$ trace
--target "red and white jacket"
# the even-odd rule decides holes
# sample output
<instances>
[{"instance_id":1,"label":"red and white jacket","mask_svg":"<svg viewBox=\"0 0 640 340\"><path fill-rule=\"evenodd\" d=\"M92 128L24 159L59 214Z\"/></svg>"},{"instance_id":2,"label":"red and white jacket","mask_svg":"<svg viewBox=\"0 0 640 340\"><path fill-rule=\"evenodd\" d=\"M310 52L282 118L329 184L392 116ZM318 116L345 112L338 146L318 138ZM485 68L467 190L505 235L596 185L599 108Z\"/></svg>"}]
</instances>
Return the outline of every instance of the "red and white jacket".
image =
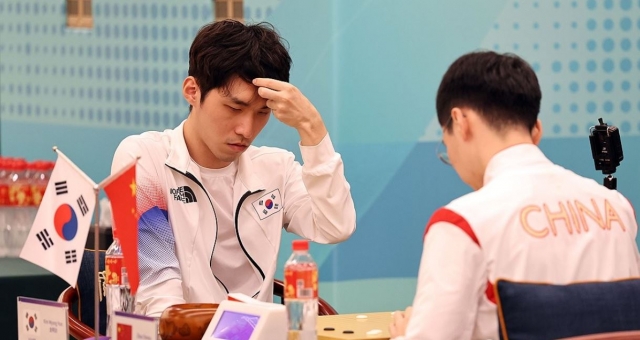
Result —
<instances>
[{"instance_id":1,"label":"red and white jacket","mask_svg":"<svg viewBox=\"0 0 640 340\"><path fill-rule=\"evenodd\" d=\"M521 144L502 151L492 158L485 171L483 188L459 198L434 213L426 227L416 295L413 304L413 311L405 335L394 339L498 339L498 324L493 285L499 278L514 280L564 284L579 281L605 281L640 276L640 259L636 239L638 229L632 206L626 198L618 192L604 187L590 179L584 178L549 161L537 147L531 144Z\"/></svg>"}]
</instances>

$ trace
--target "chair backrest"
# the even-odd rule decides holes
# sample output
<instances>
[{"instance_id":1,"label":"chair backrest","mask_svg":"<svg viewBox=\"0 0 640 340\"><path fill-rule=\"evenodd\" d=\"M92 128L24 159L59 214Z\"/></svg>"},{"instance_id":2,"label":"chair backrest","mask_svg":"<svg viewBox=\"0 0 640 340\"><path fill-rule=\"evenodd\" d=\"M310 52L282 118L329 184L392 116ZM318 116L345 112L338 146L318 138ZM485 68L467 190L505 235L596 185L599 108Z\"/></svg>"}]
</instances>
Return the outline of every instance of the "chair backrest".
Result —
<instances>
[{"instance_id":1,"label":"chair backrest","mask_svg":"<svg viewBox=\"0 0 640 340\"><path fill-rule=\"evenodd\" d=\"M326 301L318 296L318 315L322 316L325 315L338 315L338 312ZM284 305L284 285L283 281L274 278L273 290L274 296L280 297L280 303Z\"/></svg>"},{"instance_id":2,"label":"chair backrest","mask_svg":"<svg viewBox=\"0 0 640 340\"><path fill-rule=\"evenodd\" d=\"M89 327L94 328L95 322L94 303L95 295L94 250L85 249L82 260L76 288L78 295L78 319ZM100 325L99 330L100 334L106 334L106 300L104 296L104 290L102 275L100 275L100 296L99 309ZM104 273L105 251L101 250L99 253L99 272Z\"/></svg>"},{"instance_id":3,"label":"chair backrest","mask_svg":"<svg viewBox=\"0 0 640 340\"><path fill-rule=\"evenodd\" d=\"M613 332L596 334L559 339L560 340L636 340L640 339L640 331L626 331L622 332Z\"/></svg>"},{"instance_id":4,"label":"chair backrest","mask_svg":"<svg viewBox=\"0 0 640 340\"><path fill-rule=\"evenodd\" d=\"M640 330L640 278L608 282L578 283L563 285L515 282L500 279L495 286L501 339L539 339L555 339L612 332Z\"/></svg>"}]
</instances>

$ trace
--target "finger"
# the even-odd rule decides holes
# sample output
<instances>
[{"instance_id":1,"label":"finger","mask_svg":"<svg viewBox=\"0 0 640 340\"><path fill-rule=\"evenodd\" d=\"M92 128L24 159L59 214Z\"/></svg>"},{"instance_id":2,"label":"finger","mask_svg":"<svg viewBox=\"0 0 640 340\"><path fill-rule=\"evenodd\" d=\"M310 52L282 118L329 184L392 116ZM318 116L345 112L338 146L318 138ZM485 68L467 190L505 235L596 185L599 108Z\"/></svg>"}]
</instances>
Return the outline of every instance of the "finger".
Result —
<instances>
[{"instance_id":1,"label":"finger","mask_svg":"<svg viewBox=\"0 0 640 340\"><path fill-rule=\"evenodd\" d=\"M406 317L409 318L410 318L411 314L412 314L413 308L412 306L411 306L407 308L405 312Z\"/></svg>"},{"instance_id":2,"label":"finger","mask_svg":"<svg viewBox=\"0 0 640 340\"><path fill-rule=\"evenodd\" d=\"M404 312L398 311L396 311L393 316L393 320L396 325L401 323L404 318Z\"/></svg>"},{"instance_id":3,"label":"finger","mask_svg":"<svg viewBox=\"0 0 640 340\"><path fill-rule=\"evenodd\" d=\"M266 87L259 87L258 89L258 93L262 98L270 100L274 100L280 97L280 93L276 91Z\"/></svg>"},{"instance_id":4,"label":"finger","mask_svg":"<svg viewBox=\"0 0 640 340\"><path fill-rule=\"evenodd\" d=\"M266 104L267 106L268 107L274 111L277 109L277 102L273 100L267 100Z\"/></svg>"},{"instance_id":5,"label":"finger","mask_svg":"<svg viewBox=\"0 0 640 340\"><path fill-rule=\"evenodd\" d=\"M252 83L256 86L262 87L266 87L274 90L279 91L286 89L290 84L288 83L273 79L269 78L255 78Z\"/></svg>"},{"instance_id":6,"label":"finger","mask_svg":"<svg viewBox=\"0 0 640 340\"><path fill-rule=\"evenodd\" d=\"M393 338L397 336L397 329L395 325L393 323L389 325L389 328L390 336Z\"/></svg>"}]
</instances>

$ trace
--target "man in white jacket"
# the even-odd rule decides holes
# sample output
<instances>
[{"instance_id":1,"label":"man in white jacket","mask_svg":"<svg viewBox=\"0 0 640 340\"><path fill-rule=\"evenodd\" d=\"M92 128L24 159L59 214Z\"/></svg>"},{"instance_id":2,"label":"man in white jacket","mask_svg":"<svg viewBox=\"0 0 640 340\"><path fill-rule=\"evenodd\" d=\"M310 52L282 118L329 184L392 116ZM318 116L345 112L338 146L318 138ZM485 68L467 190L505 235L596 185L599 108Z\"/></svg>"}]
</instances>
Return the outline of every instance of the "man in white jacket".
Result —
<instances>
[{"instance_id":1,"label":"man in white jacket","mask_svg":"<svg viewBox=\"0 0 640 340\"><path fill-rule=\"evenodd\" d=\"M141 156L137 168L137 195L139 215L139 246L140 284L137 296L136 312L158 317L170 305L188 302L220 302L229 293L242 293L264 301L271 301L282 229L318 243L337 243L345 240L355 231L356 215L341 157L334 149L320 114L308 99L295 87L288 83L291 59L278 34L268 24L245 25L236 21L222 21L204 26L194 39L189 54L189 73L182 86L183 96L190 105L190 113L184 122L174 129L161 132L148 132L125 138L116 150L111 171L116 172L134 157ZM251 146L253 141L266 124L272 112L278 120L297 130L300 136L300 149L304 165L299 164L292 153L282 149Z\"/></svg>"},{"instance_id":2,"label":"man in white jacket","mask_svg":"<svg viewBox=\"0 0 640 340\"><path fill-rule=\"evenodd\" d=\"M537 146L543 130L538 119L541 94L536 74L525 61L514 55L502 55L491 52L477 52L462 56L452 64L443 77L437 94L436 107L447 153L441 153L441 159L450 163L458 174L474 191L453 201L433 214L425 230L424 247L419 270L417 290L412 306L404 312L396 312L390 330L393 339L498 339L498 323L493 284L499 278L521 281L566 284L577 281L606 281L639 276L640 257L636 243L637 225L632 206L621 194L554 164L546 158Z\"/></svg>"}]
</instances>

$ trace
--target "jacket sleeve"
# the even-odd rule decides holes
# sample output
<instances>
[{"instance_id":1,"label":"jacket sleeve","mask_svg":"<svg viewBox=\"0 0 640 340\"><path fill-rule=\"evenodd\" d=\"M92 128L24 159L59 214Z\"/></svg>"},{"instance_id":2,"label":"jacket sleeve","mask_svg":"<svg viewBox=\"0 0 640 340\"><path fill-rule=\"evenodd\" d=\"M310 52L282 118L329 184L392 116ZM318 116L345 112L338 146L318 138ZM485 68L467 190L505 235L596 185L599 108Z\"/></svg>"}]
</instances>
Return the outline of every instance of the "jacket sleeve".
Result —
<instances>
[{"instance_id":1,"label":"jacket sleeve","mask_svg":"<svg viewBox=\"0 0 640 340\"><path fill-rule=\"evenodd\" d=\"M413 304L413 310L404 336L394 338L394 340L465 339L472 339L480 299L483 298L483 290L486 286L486 275L481 250L461 229L446 222L439 222L432 225L424 240L424 247L420 265L417 289Z\"/></svg>"},{"instance_id":2,"label":"jacket sleeve","mask_svg":"<svg viewBox=\"0 0 640 340\"><path fill-rule=\"evenodd\" d=\"M638 230L637 217L634 206L629 199L624 196L620 193L618 193L619 197L620 197L622 202L628 203L628 208L626 211L628 215L628 219L630 222L630 234L631 242L636 245L636 263L638 268L638 272L640 272L640 252L638 248Z\"/></svg>"},{"instance_id":3,"label":"jacket sleeve","mask_svg":"<svg viewBox=\"0 0 640 340\"><path fill-rule=\"evenodd\" d=\"M350 186L345 177L343 164L340 154L336 153L331 142L328 133L317 146L300 146L304 165L292 160L287 176L284 195L285 212L284 221L285 229L307 239L320 243L337 243L348 239L355 230L356 226L356 213L350 190Z\"/></svg>"},{"instance_id":4,"label":"jacket sleeve","mask_svg":"<svg viewBox=\"0 0 640 340\"><path fill-rule=\"evenodd\" d=\"M115 173L135 157L140 156L136 168L136 182L137 210L139 214L138 229L138 247L140 282L136 298L136 312L145 315L159 317L166 308L174 304L184 303L181 275L179 264L176 254L175 239L168 217L166 198L159 181L160 176L157 169L163 164L154 164L153 159L143 142L142 137L129 137L120 144L115 153L111 172Z\"/></svg>"}]
</instances>

